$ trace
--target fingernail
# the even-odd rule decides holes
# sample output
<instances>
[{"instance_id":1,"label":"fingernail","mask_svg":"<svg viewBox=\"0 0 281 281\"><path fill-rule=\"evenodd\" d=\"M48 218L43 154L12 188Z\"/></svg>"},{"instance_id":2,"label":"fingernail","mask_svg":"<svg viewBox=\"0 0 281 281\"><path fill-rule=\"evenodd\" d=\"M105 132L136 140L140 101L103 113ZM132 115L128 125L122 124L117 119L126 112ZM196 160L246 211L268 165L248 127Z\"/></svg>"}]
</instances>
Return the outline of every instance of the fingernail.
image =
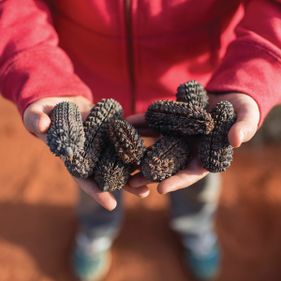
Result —
<instances>
[{"instance_id":1,"label":"fingernail","mask_svg":"<svg viewBox=\"0 0 281 281\"><path fill-rule=\"evenodd\" d=\"M47 129L48 129L50 125L50 121L49 119L42 116L40 116L38 124L40 132L43 133L45 133Z\"/></svg>"},{"instance_id":2,"label":"fingernail","mask_svg":"<svg viewBox=\"0 0 281 281\"><path fill-rule=\"evenodd\" d=\"M244 131L241 130L238 135L238 139L237 137L236 140L234 138L233 143L233 147L237 148L241 146L241 144L245 141L244 137L245 139L245 135Z\"/></svg>"},{"instance_id":3,"label":"fingernail","mask_svg":"<svg viewBox=\"0 0 281 281\"><path fill-rule=\"evenodd\" d=\"M114 202L114 203L111 208L110 211L113 211L117 206L117 202Z\"/></svg>"},{"instance_id":4,"label":"fingernail","mask_svg":"<svg viewBox=\"0 0 281 281\"><path fill-rule=\"evenodd\" d=\"M41 115L37 116L36 124L36 128L39 133L42 133L43 129L42 131L43 123L43 121L41 116L39 116Z\"/></svg>"},{"instance_id":5,"label":"fingernail","mask_svg":"<svg viewBox=\"0 0 281 281\"><path fill-rule=\"evenodd\" d=\"M140 194L141 199L142 198L145 198L149 196L150 195L150 191L148 189L148 191L142 194Z\"/></svg>"},{"instance_id":6,"label":"fingernail","mask_svg":"<svg viewBox=\"0 0 281 281\"><path fill-rule=\"evenodd\" d=\"M240 143L244 142L245 134L245 133L242 129L240 132Z\"/></svg>"}]
</instances>

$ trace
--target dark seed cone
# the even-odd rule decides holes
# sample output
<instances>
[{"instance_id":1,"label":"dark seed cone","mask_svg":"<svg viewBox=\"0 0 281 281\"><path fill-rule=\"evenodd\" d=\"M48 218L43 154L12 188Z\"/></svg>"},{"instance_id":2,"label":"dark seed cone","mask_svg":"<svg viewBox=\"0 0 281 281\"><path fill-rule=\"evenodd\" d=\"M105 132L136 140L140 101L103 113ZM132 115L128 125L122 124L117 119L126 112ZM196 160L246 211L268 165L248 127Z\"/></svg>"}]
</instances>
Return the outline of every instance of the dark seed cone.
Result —
<instances>
[{"instance_id":1,"label":"dark seed cone","mask_svg":"<svg viewBox=\"0 0 281 281\"><path fill-rule=\"evenodd\" d=\"M85 147L84 149L86 154L90 154L94 165L97 162L104 147L106 136L106 132L108 123L112 120L117 118L121 118L123 114L123 111L121 106L118 102L113 99L103 99L95 105L91 110L87 118L84 123L85 139L86 137Z\"/></svg>"},{"instance_id":2,"label":"dark seed cone","mask_svg":"<svg viewBox=\"0 0 281 281\"><path fill-rule=\"evenodd\" d=\"M114 145L116 153L123 162L128 164L132 163L133 164L139 164L142 157L145 151L144 143L143 140L136 130L131 124L124 120L116 120L111 121L108 128L108 133L112 144Z\"/></svg>"},{"instance_id":3,"label":"dark seed cone","mask_svg":"<svg viewBox=\"0 0 281 281\"><path fill-rule=\"evenodd\" d=\"M205 143L200 146L200 148L199 155L202 166L207 170L213 173L224 172L230 166L233 159L233 149L231 145L225 146L224 147L215 149L211 147L209 143Z\"/></svg>"},{"instance_id":4,"label":"dark seed cone","mask_svg":"<svg viewBox=\"0 0 281 281\"><path fill-rule=\"evenodd\" d=\"M208 107L208 96L206 91L202 85L198 82L194 80L192 80L180 85L177 89L177 93L176 95L177 101L184 102L197 106L204 108Z\"/></svg>"},{"instance_id":5,"label":"dark seed cone","mask_svg":"<svg viewBox=\"0 0 281 281\"><path fill-rule=\"evenodd\" d=\"M113 146L108 146L103 152L101 157L94 171L94 179L98 186L101 191L107 191L111 192L117 190L119 190L123 188L127 182L132 171L130 165L126 164L120 160L116 154Z\"/></svg>"},{"instance_id":6,"label":"dark seed cone","mask_svg":"<svg viewBox=\"0 0 281 281\"><path fill-rule=\"evenodd\" d=\"M71 174L77 177L81 177L86 178L93 172L93 162L90 156L86 155L84 151L84 146L86 141L84 133L82 117L79 109L76 104L68 102L62 102L55 106L51 114L51 124L47 134L47 141L51 151L57 156L59 156L64 162L66 167Z\"/></svg>"},{"instance_id":7,"label":"dark seed cone","mask_svg":"<svg viewBox=\"0 0 281 281\"><path fill-rule=\"evenodd\" d=\"M76 104L67 102L63 102L56 105L52 111L50 116L51 120L51 124L47 134L47 143L53 153L57 156L62 156L64 157L71 156L76 148L79 149L83 149L85 141L82 118L80 111Z\"/></svg>"},{"instance_id":8,"label":"dark seed cone","mask_svg":"<svg viewBox=\"0 0 281 281\"><path fill-rule=\"evenodd\" d=\"M228 101L220 101L216 106L211 112L212 117L215 121L215 128L214 133L219 135L223 135L224 138L228 144L227 135L232 125L235 123L236 119L236 114L233 105Z\"/></svg>"},{"instance_id":9,"label":"dark seed cone","mask_svg":"<svg viewBox=\"0 0 281 281\"><path fill-rule=\"evenodd\" d=\"M199 158L203 167L209 171L214 173L217 172L223 172L230 166L233 159L233 150L232 146L228 143L228 133L231 127L236 121L236 115L233 106L230 102L226 101L220 101L212 111L211 114L215 122L215 127L211 134L204 137L200 145L199 150Z\"/></svg>"},{"instance_id":10,"label":"dark seed cone","mask_svg":"<svg viewBox=\"0 0 281 281\"><path fill-rule=\"evenodd\" d=\"M212 131L214 127L214 123L213 119L209 113L203 108L192 104L188 104L184 102L166 101L157 101L149 106L145 116L149 127L160 132L164 134L169 134L182 136L187 135L193 135L208 134Z\"/></svg>"},{"instance_id":11,"label":"dark seed cone","mask_svg":"<svg viewBox=\"0 0 281 281\"><path fill-rule=\"evenodd\" d=\"M141 171L144 176L148 179L152 181L160 182L169 177L175 174L180 170L186 167L191 158L191 154L189 146L187 142L182 138L175 137L171 136L162 136L154 145L148 148L142 160L141 167Z\"/></svg>"}]
</instances>

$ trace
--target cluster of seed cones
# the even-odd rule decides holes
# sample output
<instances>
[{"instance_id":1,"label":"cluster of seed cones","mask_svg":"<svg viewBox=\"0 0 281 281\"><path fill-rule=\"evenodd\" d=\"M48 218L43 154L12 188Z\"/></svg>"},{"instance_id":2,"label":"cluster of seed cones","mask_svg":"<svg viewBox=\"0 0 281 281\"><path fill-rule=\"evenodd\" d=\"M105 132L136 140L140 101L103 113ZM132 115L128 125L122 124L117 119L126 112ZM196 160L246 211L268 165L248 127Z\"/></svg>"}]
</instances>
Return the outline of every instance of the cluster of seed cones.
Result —
<instances>
[{"instance_id":1,"label":"cluster of seed cones","mask_svg":"<svg viewBox=\"0 0 281 281\"><path fill-rule=\"evenodd\" d=\"M157 181L161 181L171 176L187 166L193 156L198 157L203 167L211 172L223 172L230 166L233 156L233 149L228 140L228 132L236 119L236 115L232 104L227 101L220 101L210 113L207 109L208 105L208 97L206 92L202 85L193 80L179 86L177 90L176 101L158 101L150 105L146 113L146 119L148 126L162 134L160 138L152 147L148 148L142 162L142 172L145 177L151 180Z\"/></svg>"},{"instance_id":2,"label":"cluster of seed cones","mask_svg":"<svg viewBox=\"0 0 281 281\"><path fill-rule=\"evenodd\" d=\"M113 191L117 189L121 189L127 182L131 173L139 163L145 151L143 141L137 132L128 122L123 119L123 111L121 105L116 101L112 99L103 99L92 108L86 120L83 123L81 113L75 103L63 102L55 106L51 114L51 125L48 131L47 140L50 150L64 161L66 167L70 173L76 177L94 179L101 191Z\"/></svg>"},{"instance_id":3,"label":"cluster of seed cones","mask_svg":"<svg viewBox=\"0 0 281 281\"><path fill-rule=\"evenodd\" d=\"M233 149L228 142L228 131L235 121L236 117L232 104L227 101L219 102L211 112L207 112L208 97L204 87L195 81L191 81L177 87L176 101L157 101L149 106L145 116L148 126L162 134L155 144L146 149L142 139L133 126L123 119L123 110L120 104L112 99L103 99L93 107L84 122L78 107L74 103L62 102L55 106L51 114L51 124L47 136L47 141L51 151L63 160L68 171L76 177L94 179L101 191L113 191L122 188L127 182L131 173L139 166L142 174L150 180L159 182L175 174L186 167L194 154L198 155L203 167L212 172L221 172L226 170L231 164L233 153Z\"/></svg>"}]
</instances>

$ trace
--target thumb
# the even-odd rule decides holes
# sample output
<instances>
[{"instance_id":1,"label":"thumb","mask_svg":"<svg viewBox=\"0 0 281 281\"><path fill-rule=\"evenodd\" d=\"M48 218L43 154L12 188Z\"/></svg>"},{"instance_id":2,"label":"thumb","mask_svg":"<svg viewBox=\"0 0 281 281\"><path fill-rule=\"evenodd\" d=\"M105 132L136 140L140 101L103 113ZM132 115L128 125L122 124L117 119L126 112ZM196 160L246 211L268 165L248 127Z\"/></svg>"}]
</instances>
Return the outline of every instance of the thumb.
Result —
<instances>
[{"instance_id":1,"label":"thumb","mask_svg":"<svg viewBox=\"0 0 281 281\"><path fill-rule=\"evenodd\" d=\"M228 134L228 138L229 142L232 146L237 148L243 143L249 141L255 134L258 128L259 123L260 119L260 111L257 103L252 97L248 95L243 93L236 92L234 93L229 93L221 95L210 95L210 101L213 105L222 100L226 100L230 101L233 105L235 109L237 115L237 119L231 128Z\"/></svg>"},{"instance_id":2,"label":"thumb","mask_svg":"<svg viewBox=\"0 0 281 281\"><path fill-rule=\"evenodd\" d=\"M50 125L51 121L48 115L42 111L31 109L27 109L24 114L24 124L27 130L44 141L46 140L46 135L45 135Z\"/></svg>"},{"instance_id":3,"label":"thumb","mask_svg":"<svg viewBox=\"0 0 281 281\"><path fill-rule=\"evenodd\" d=\"M241 144L248 141L253 138L258 128L259 116L256 111L252 111L251 109L244 112L238 113L238 117L236 122L231 128L228 135L229 142L233 147L237 147L241 146Z\"/></svg>"}]
</instances>

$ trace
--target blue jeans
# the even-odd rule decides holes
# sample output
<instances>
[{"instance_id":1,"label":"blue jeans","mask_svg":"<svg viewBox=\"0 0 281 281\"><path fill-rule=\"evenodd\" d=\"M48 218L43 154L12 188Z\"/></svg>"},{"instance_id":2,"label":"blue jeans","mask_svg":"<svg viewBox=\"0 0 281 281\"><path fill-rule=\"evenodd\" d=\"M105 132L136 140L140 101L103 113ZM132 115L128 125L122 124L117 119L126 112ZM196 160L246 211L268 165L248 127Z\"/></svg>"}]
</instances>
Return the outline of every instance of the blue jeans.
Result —
<instances>
[{"instance_id":1,"label":"blue jeans","mask_svg":"<svg viewBox=\"0 0 281 281\"><path fill-rule=\"evenodd\" d=\"M213 235L214 217L217 205L220 189L220 176L217 174L209 174L208 176L187 188L170 193L171 213L171 218L170 222L171 228L179 234L187 248L190 246L188 240L190 241L190 237L198 235ZM94 252L104 251L110 248L119 231L121 225L123 214L121 191L115 191L114 195L118 203L117 207L114 211L110 212L99 206L96 202L83 192L80 193L80 198L77 210L80 224L80 231L77 236L77 242L86 245L91 244L91 251Z\"/></svg>"}]
</instances>

